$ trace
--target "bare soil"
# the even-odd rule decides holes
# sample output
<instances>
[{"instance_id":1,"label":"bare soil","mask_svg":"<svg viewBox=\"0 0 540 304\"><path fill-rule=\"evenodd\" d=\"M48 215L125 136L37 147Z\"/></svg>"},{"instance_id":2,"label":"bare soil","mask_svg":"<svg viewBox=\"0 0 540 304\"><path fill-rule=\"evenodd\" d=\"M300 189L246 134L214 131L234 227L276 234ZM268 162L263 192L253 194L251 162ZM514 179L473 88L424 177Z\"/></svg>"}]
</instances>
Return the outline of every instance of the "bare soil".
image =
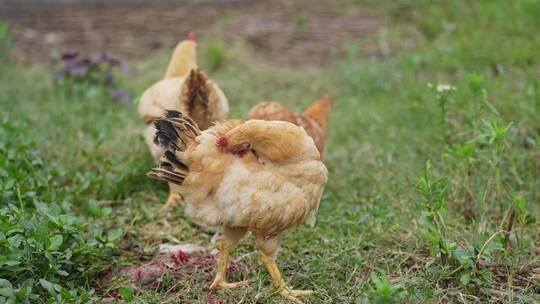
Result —
<instances>
[{"instance_id":1,"label":"bare soil","mask_svg":"<svg viewBox=\"0 0 540 304\"><path fill-rule=\"evenodd\" d=\"M297 66L323 66L344 53L344 46L349 42L360 42L362 55L375 55L384 53L384 49L372 43L374 34L382 25L382 21L370 9L335 5L334 1L313 1L298 3L291 1L273 0L269 1L252 1L201 3L168 3L113 6L59 6L4 10L0 11L0 19L7 20L15 29L15 47L14 56L22 60L49 60L53 51L78 50L89 54L103 52L111 55L130 58L143 58L162 48L171 48L190 31L195 31L199 38L219 38L229 41L240 39L244 41L251 53L273 63Z\"/></svg>"}]
</instances>

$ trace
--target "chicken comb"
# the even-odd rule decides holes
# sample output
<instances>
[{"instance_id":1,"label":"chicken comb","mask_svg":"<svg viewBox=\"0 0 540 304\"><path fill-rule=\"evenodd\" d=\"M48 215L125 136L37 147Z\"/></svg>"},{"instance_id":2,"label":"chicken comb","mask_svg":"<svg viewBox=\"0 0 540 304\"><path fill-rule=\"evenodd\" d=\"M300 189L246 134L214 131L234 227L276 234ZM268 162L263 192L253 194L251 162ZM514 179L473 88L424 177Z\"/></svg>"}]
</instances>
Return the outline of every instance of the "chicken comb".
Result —
<instances>
[{"instance_id":1,"label":"chicken comb","mask_svg":"<svg viewBox=\"0 0 540 304\"><path fill-rule=\"evenodd\" d=\"M223 148L227 146L228 144L228 139L224 136L220 136L216 141L216 145L219 147Z\"/></svg>"},{"instance_id":2,"label":"chicken comb","mask_svg":"<svg viewBox=\"0 0 540 304\"><path fill-rule=\"evenodd\" d=\"M188 40L192 41L196 41L196 36L195 32L189 32L187 38Z\"/></svg>"}]
</instances>

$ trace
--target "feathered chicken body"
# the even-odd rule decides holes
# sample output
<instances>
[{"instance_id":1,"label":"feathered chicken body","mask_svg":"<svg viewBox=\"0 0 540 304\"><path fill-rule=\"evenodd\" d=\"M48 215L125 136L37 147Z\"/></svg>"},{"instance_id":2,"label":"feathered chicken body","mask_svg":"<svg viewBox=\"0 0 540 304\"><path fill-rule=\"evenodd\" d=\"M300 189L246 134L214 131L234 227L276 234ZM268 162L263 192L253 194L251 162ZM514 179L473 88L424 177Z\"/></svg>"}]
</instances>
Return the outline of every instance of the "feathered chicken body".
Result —
<instances>
[{"instance_id":1,"label":"feathered chicken body","mask_svg":"<svg viewBox=\"0 0 540 304\"><path fill-rule=\"evenodd\" d=\"M163 79L159 81L146 90L141 97L138 109L139 115L148 125L144 132L144 137L154 159L157 163L165 150L152 142L155 135L155 129L152 122L166 114L166 110L176 110L192 118L200 130L208 129L215 121L222 121L227 118L229 109L227 100L224 94L216 84L207 78L206 74L198 69L195 37L191 34L189 39L180 42L174 52ZM168 201L169 206L179 199L171 192Z\"/></svg>"},{"instance_id":2,"label":"feathered chicken body","mask_svg":"<svg viewBox=\"0 0 540 304\"><path fill-rule=\"evenodd\" d=\"M285 285L274 262L281 233L306 221L313 223L327 178L327 171L320 159L320 155L311 137L301 128L287 122L252 120L247 121L231 120L219 123L205 131L200 132L191 120L179 112L169 111L166 117L155 122L157 130L155 142L166 149L160 166L149 173L151 177L177 184L185 200L186 212L196 220L212 226L222 226L222 240L220 244L220 261L213 287L236 287L235 283L226 283L226 270L221 267L228 257L228 252L247 231L252 231L262 255L261 259L270 272L282 295L300 304L296 296L310 293L290 290Z\"/></svg>"},{"instance_id":3,"label":"feathered chicken body","mask_svg":"<svg viewBox=\"0 0 540 304\"><path fill-rule=\"evenodd\" d=\"M278 102L268 101L262 102L254 106L250 111L248 115L249 119L278 120L290 122L302 127L305 129L308 135L312 137L317 147L321 154L321 159L325 160L328 140L326 129L330 113L332 102L330 96L325 96L314 103L303 112L293 112Z\"/></svg>"}]
</instances>

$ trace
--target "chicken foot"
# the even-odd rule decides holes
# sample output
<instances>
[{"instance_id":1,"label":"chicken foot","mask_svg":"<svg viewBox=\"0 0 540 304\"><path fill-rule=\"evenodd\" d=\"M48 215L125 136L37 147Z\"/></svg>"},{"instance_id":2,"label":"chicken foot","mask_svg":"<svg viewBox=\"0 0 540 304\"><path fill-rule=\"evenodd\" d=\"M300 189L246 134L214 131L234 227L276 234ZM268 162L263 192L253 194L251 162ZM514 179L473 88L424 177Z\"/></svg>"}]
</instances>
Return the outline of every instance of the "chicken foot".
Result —
<instances>
[{"instance_id":1,"label":"chicken foot","mask_svg":"<svg viewBox=\"0 0 540 304\"><path fill-rule=\"evenodd\" d=\"M296 297L303 296L307 296L312 294L314 292L311 290L294 290L289 288L286 284L282 277L278 267L275 261L275 255L276 257L279 241L275 238L269 240L265 240L262 238L257 237L256 241L260 251L261 251L261 261L268 271L276 288L281 296L287 299L296 304L305 304Z\"/></svg>"},{"instance_id":2,"label":"chicken foot","mask_svg":"<svg viewBox=\"0 0 540 304\"><path fill-rule=\"evenodd\" d=\"M179 204L182 200L181 196L178 194L170 192L163 209L168 209L173 207Z\"/></svg>"},{"instance_id":3,"label":"chicken foot","mask_svg":"<svg viewBox=\"0 0 540 304\"><path fill-rule=\"evenodd\" d=\"M222 232L221 238L218 247L219 251L219 255L216 275L213 282L210 287L212 289L218 289L222 288L233 289L243 286L247 285L248 281L246 280L238 282L232 283L227 282L227 276L228 262L230 253L245 234L247 230L244 228L237 228L223 227Z\"/></svg>"},{"instance_id":4,"label":"chicken foot","mask_svg":"<svg viewBox=\"0 0 540 304\"><path fill-rule=\"evenodd\" d=\"M181 195L179 193L179 187L176 185L172 183L168 183L169 187L169 194L166 203L163 208L165 210L173 207L177 205L182 205L183 203L183 199Z\"/></svg>"}]
</instances>

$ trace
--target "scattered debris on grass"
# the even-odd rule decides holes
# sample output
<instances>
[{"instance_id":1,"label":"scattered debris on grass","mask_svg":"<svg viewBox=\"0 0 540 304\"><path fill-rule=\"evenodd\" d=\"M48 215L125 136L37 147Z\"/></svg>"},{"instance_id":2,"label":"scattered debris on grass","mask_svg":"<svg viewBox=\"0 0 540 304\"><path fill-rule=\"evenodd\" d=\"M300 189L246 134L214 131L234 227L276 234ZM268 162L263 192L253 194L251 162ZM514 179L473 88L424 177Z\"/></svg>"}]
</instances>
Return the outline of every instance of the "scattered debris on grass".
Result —
<instances>
[{"instance_id":1,"label":"scattered debris on grass","mask_svg":"<svg viewBox=\"0 0 540 304\"><path fill-rule=\"evenodd\" d=\"M113 298L118 295L115 286L133 285L137 288L148 289L154 289L159 288L161 283L166 279L195 281L199 284L207 285L209 286L214 277L217 258L217 254L209 253L202 247L194 244L180 244L176 245L166 244L160 244L160 253L150 260L139 264L134 264L109 273L100 279L97 283L97 289L101 290L112 289L105 294ZM228 269L229 276L241 279L248 270L239 268L238 261L230 261ZM215 301L210 299L214 296L209 293L209 302Z\"/></svg>"},{"instance_id":2,"label":"scattered debris on grass","mask_svg":"<svg viewBox=\"0 0 540 304\"><path fill-rule=\"evenodd\" d=\"M186 243L184 244L175 244L177 245L169 244L160 244L159 247L159 252L162 253L172 253L181 251L187 254L202 252L206 251L205 250L204 248L200 246L195 244Z\"/></svg>"}]
</instances>

